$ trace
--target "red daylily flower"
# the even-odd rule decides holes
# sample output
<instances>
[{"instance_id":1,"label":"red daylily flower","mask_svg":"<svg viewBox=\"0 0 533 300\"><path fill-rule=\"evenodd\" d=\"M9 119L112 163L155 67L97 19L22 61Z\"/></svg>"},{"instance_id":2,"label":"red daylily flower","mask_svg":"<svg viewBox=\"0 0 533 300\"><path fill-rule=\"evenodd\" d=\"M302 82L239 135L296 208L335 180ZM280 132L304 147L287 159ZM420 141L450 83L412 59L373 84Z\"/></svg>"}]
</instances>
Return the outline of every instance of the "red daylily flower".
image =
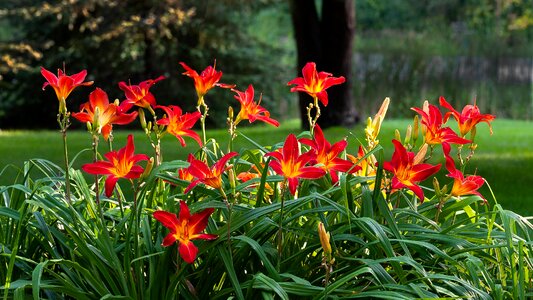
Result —
<instances>
[{"instance_id":1,"label":"red daylily flower","mask_svg":"<svg viewBox=\"0 0 533 300\"><path fill-rule=\"evenodd\" d=\"M319 167L311 166L305 166L313 159L314 155L311 151L300 155L300 149L299 144L294 134L290 134L286 139L282 149L280 150L271 152L266 154L265 157L272 156L276 160L271 160L269 164L276 173L283 176L288 180L289 190L294 196L299 182L299 178L308 179L314 179L319 178L325 175L325 171Z\"/></svg>"},{"instance_id":2,"label":"red daylily flower","mask_svg":"<svg viewBox=\"0 0 533 300\"><path fill-rule=\"evenodd\" d=\"M162 109L166 112L167 117L161 119L157 121L157 124L162 125L166 125L166 131L170 133L176 137L184 148L186 146L185 142L182 136L188 136L192 138L197 141L200 146L203 146L199 135L195 132L191 130L194 125L201 117L201 113L197 111L192 113L188 113L182 114L182 111L180 107L172 105L168 106L156 106Z\"/></svg>"},{"instance_id":3,"label":"red daylily flower","mask_svg":"<svg viewBox=\"0 0 533 300\"><path fill-rule=\"evenodd\" d=\"M162 225L169 229L170 233L163 239L162 246L166 247L171 245L175 242L178 242L179 246L178 247L180 255L186 263L193 263L197 256L198 248L193 244L192 240L198 239L209 240L213 240L218 238L218 236L214 234L209 234L201 233L206 227L208 222L209 216L214 212L214 208L208 208L200 212L191 215L190 211L187 205L184 201L180 201L180 206L179 219L175 214L165 211L155 211L153 215L155 219L162 223Z\"/></svg>"},{"instance_id":4,"label":"red daylily flower","mask_svg":"<svg viewBox=\"0 0 533 300\"><path fill-rule=\"evenodd\" d=\"M492 128L490 122L494 120L496 116L489 114L481 114L479 109L477 105L466 105L463 109L461 113L456 110L441 96L439 100L440 105L451 111L447 112L444 117L444 121L447 121L450 115L454 117L458 123L460 133L462 137L463 137L474 128L478 123L482 122L486 122L489 127L491 135L492 133Z\"/></svg>"},{"instance_id":5,"label":"red daylily flower","mask_svg":"<svg viewBox=\"0 0 533 300\"><path fill-rule=\"evenodd\" d=\"M223 72L215 70L216 64L216 60L214 64L215 65L206 67L201 73L200 76L198 73L183 62L180 62L180 65L187 71L182 74L192 78L193 78L195 87L199 100L199 105L203 97L209 90L216 86L223 88L231 88L235 87L235 85L219 83L220 77L221 79Z\"/></svg>"},{"instance_id":6,"label":"red daylily flower","mask_svg":"<svg viewBox=\"0 0 533 300\"><path fill-rule=\"evenodd\" d=\"M314 157L313 161L319 164L322 169L330 174L333 184L338 182L338 172L348 172L352 173L361 169L361 167L355 165L351 162L347 160L339 158L338 155L343 151L344 151L348 144L346 140L339 141L332 146L325 138L320 126L317 124L314 130L314 140L304 138L300 139L300 142L311 147L314 153Z\"/></svg>"},{"instance_id":7,"label":"red daylily flower","mask_svg":"<svg viewBox=\"0 0 533 300\"><path fill-rule=\"evenodd\" d=\"M435 145L444 143L463 144L471 143L471 141L460 137L449 127L443 127L443 120L442 115L440 111L436 106L429 104L425 101L423 108L418 108L416 107L410 108L420 114L422 118L420 122L424 125L425 135L425 142L430 145Z\"/></svg>"},{"instance_id":8,"label":"red daylily flower","mask_svg":"<svg viewBox=\"0 0 533 300\"><path fill-rule=\"evenodd\" d=\"M93 81L83 82L87 74L86 69L80 72L69 76L64 73L61 69L58 69L58 75L56 76L51 72L47 70L43 67L41 67L41 73L47 81L43 84L42 89L44 90L49 84L53 88L60 103L59 109L61 113L66 112L66 106L65 102L70 93L78 86L88 86L93 84Z\"/></svg>"},{"instance_id":9,"label":"red daylily flower","mask_svg":"<svg viewBox=\"0 0 533 300\"><path fill-rule=\"evenodd\" d=\"M156 101L154 96L149 90L151 86L160 81L166 78L165 76L160 76L155 79L151 79L141 82L137 85L128 85L123 81L118 84L120 89L124 91L126 99L124 102L130 105L134 105L140 107L148 109L156 106Z\"/></svg>"},{"instance_id":10,"label":"red daylily flower","mask_svg":"<svg viewBox=\"0 0 533 300\"><path fill-rule=\"evenodd\" d=\"M248 119L250 123L254 122L256 120L262 121L277 127L279 126L279 122L271 118L270 119L270 114L264 107L260 106L261 96L257 104L254 101L254 89L252 85L250 85L244 93L233 88L232 90L238 94L233 97L239 101L241 105L241 109L236 119L235 123L238 124L242 120Z\"/></svg>"},{"instance_id":11,"label":"red daylily flower","mask_svg":"<svg viewBox=\"0 0 533 300\"><path fill-rule=\"evenodd\" d=\"M297 85L292 87L290 91L293 92L305 92L314 98L318 98L324 106L328 106L328 96L326 91L330 86L341 84L345 82L345 78L343 76L337 77L332 77L332 73L322 72L317 72L316 68L316 64L313 62L309 62L303 67L302 71L303 77L298 77L288 82L288 85Z\"/></svg>"},{"instance_id":12,"label":"red daylily flower","mask_svg":"<svg viewBox=\"0 0 533 300\"><path fill-rule=\"evenodd\" d=\"M190 153L188 160L191 163L187 170L190 174L196 178L196 180L192 181L188 187L186 188L185 193L189 191L199 183L203 183L206 185L219 190L222 188L222 175L226 168L226 164L228 160L238 155L238 152L231 152L225 155L210 168L202 161L198 160Z\"/></svg>"},{"instance_id":13,"label":"red daylily flower","mask_svg":"<svg viewBox=\"0 0 533 300\"><path fill-rule=\"evenodd\" d=\"M450 193L453 196L457 197L469 195L476 195L482 198L486 202L487 202L485 198L477 191L484 184L485 180L483 177L476 175L472 175L465 177L462 172L455 167L455 163L453 159L450 155L451 147L447 144L443 144L443 150L446 160L446 167L449 173L447 176L454 179L453 187Z\"/></svg>"},{"instance_id":14,"label":"red daylily flower","mask_svg":"<svg viewBox=\"0 0 533 300\"><path fill-rule=\"evenodd\" d=\"M123 125L131 123L137 116L137 112L133 112L128 114L123 112L126 110L124 105L118 105L114 103L110 103L107 94L101 88L96 88L89 96L89 101L81 105L79 113L72 113L72 116L81 122L85 123L89 122L98 132L102 134L105 140L108 140L109 136L112 131L112 125L114 124Z\"/></svg>"},{"instance_id":15,"label":"red daylily flower","mask_svg":"<svg viewBox=\"0 0 533 300\"><path fill-rule=\"evenodd\" d=\"M394 190L403 188L407 188L413 191L422 203L424 199L423 191L417 184L417 183L426 179L440 170L440 164L435 166L428 164L418 162L413 152L408 152L402 144L396 140L392 140L395 147L395 152L393 153L391 161L384 162L383 167L386 170L391 172L394 176L392 179L392 189Z\"/></svg>"},{"instance_id":16,"label":"red daylily flower","mask_svg":"<svg viewBox=\"0 0 533 300\"><path fill-rule=\"evenodd\" d=\"M139 178L144 171L142 167L135 164L138 162L144 160L149 160L148 156L144 154L138 154L134 155L134 149L133 136L129 134L126 146L116 151L111 151L104 155L108 161L100 161L83 165L82 168L86 173L97 175L107 175L105 183L105 193L107 197L111 196L117 181L121 178L132 179Z\"/></svg>"}]
</instances>

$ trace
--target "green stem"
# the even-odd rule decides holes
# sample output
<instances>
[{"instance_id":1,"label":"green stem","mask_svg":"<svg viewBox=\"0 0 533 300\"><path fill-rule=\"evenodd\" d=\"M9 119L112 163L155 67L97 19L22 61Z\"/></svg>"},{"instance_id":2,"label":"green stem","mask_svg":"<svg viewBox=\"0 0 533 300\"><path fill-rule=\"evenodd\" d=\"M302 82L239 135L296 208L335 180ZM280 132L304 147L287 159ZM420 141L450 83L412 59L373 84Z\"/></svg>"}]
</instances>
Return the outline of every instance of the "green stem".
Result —
<instances>
[{"instance_id":1,"label":"green stem","mask_svg":"<svg viewBox=\"0 0 533 300\"><path fill-rule=\"evenodd\" d=\"M282 251L282 245L283 239L282 235L283 225L284 202L284 198L286 186L287 185L287 181L286 178L283 182L281 192L280 191L281 201L280 214L278 226L278 233L277 237L278 237L277 243L278 243L277 247L278 253L278 261L277 268L279 272L280 270Z\"/></svg>"},{"instance_id":2,"label":"green stem","mask_svg":"<svg viewBox=\"0 0 533 300\"><path fill-rule=\"evenodd\" d=\"M67 140L67 130L70 124L69 119L69 113L65 111L65 113L58 115L58 120L60 127L62 136L63 144L64 155L65 169L65 185L66 199L69 204L71 204L70 182L69 165L68 153Z\"/></svg>"}]
</instances>

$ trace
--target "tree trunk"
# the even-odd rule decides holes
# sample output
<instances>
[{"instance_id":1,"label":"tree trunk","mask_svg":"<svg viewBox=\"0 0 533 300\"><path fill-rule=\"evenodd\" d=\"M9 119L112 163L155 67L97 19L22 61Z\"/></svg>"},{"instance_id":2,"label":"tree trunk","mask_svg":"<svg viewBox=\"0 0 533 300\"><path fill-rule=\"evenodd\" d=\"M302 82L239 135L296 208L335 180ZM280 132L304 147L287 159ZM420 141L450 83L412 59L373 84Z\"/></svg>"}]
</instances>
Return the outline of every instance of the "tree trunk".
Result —
<instances>
[{"instance_id":1,"label":"tree trunk","mask_svg":"<svg viewBox=\"0 0 533 300\"><path fill-rule=\"evenodd\" d=\"M334 77L345 76L346 83L328 88L329 101L328 108L321 108L322 116L317 120L322 128L341 125L346 126L355 124L358 120L352 92L352 47L355 29L355 0L328 0L322 2L321 21L318 17L315 1L305 0L291 0L291 12L297 48L297 67L299 76L304 65L308 62L316 62L318 71L332 73ZM312 101L311 97L304 93L299 93L299 102L300 114L303 128L309 128L306 106Z\"/></svg>"}]
</instances>

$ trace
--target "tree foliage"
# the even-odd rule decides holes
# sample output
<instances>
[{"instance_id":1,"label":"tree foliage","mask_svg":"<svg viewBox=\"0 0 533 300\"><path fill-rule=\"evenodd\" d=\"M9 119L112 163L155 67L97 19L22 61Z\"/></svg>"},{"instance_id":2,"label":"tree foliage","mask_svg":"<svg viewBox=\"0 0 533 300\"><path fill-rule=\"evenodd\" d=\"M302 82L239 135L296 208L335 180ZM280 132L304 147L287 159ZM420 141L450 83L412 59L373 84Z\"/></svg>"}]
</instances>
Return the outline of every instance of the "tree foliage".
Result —
<instances>
[{"instance_id":1,"label":"tree foliage","mask_svg":"<svg viewBox=\"0 0 533 300\"><path fill-rule=\"evenodd\" d=\"M278 71L275 62L264 54L257 56L257 52L248 50L256 45L253 35L240 29L248 26L252 20L252 11L272 4L277 1L226 1L206 2L167 0L162 1L116 0L111 1L93 0L65 0L52 3L32 0L22 1L8 0L0 8L0 15L5 17L11 30L0 44L3 50L7 50L0 63L3 91L0 95L2 99L0 106L0 127L50 127L55 119L53 109L42 109L51 101L49 96L35 89L36 83L40 81L39 65L52 69L65 66L68 73L83 69L89 69L89 73L99 79L95 84L108 92L111 98L122 98L116 80L135 83L164 74L170 78L160 83L162 93L155 93L162 104L173 103L192 107L195 101L188 101L195 96L181 91L180 84L188 79L179 74L183 71L177 62L184 61L199 69L217 60L217 65L222 66L229 78L234 79L230 74L274 74ZM76 99L69 104L71 109L76 109L80 103L85 102L87 95L77 95ZM32 123L20 118L22 113L36 122ZM238 56L240 64L232 63ZM269 44L261 44L261 47L268 48ZM244 76L243 81L252 78ZM265 96L267 105L270 98ZM212 120L219 123L225 120Z\"/></svg>"}]
</instances>

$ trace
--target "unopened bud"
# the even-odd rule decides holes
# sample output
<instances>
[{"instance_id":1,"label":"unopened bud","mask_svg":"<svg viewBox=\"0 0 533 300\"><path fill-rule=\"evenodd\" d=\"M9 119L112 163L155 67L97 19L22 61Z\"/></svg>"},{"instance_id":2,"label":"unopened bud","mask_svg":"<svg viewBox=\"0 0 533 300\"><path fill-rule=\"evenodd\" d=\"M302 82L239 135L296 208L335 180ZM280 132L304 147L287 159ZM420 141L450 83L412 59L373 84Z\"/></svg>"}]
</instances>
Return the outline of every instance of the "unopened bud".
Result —
<instances>
[{"instance_id":1,"label":"unopened bud","mask_svg":"<svg viewBox=\"0 0 533 300\"><path fill-rule=\"evenodd\" d=\"M114 101L114 105L118 107L120 103L119 100L120 99L115 99Z\"/></svg>"},{"instance_id":2,"label":"unopened bud","mask_svg":"<svg viewBox=\"0 0 533 300\"><path fill-rule=\"evenodd\" d=\"M93 128L99 135L101 130L99 122L100 118L100 109L97 105L94 110L93 120L92 124L93 126Z\"/></svg>"},{"instance_id":3,"label":"unopened bud","mask_svg":"<svg viewBox=\"0 0 533 300\"><path fill-rule=\"evenodd\" d=\"M412 130L412 126L410 125L408 125L406 132L405 141L404 139L404 144L409 144L411 140Z\"/></svg>"},{"instance_id":4,"label":"unopened bud","mask_svg":"<svg viewBox=\"0 0 533 300\"><path fill-rule=\"evenodd\" d=\"M447 193L448 191L448 185L444 185L441 189L440 191L443 195Z\"/></svg>"},{"instance_id":5,"label":"unopened bud","mask_svg":"<svg viewBox=\"0 0 533 300\"><path fill-rule=\"evenodd\" d=\"M395 129L395 139L399 141L401 141L401 135L398 129Z\"/></svg>"},{"instance_id":6,"label":"unopened bud","mask_svg":"<svg viewBox=\"0 0 533 300\"><path fill-rule=\"evenodd\" d=\"M416 144L417 138L418 140L419 130L419 119L418 115L415 115L413 122L413 130L412 134L413 144Z\"/></svg>"},{"instance_id":7,"label":"unopened bud","mask_svg":"<svg viewBox=\"0 0 533 300\"><path fill-rule=\"evenodd\" d=\"M440 185L438 180L437 177L434 177L433 180L433 185L435 192L437 196L438 197L442 196L441 195Z\"/></svg>"},{"instance_id":8,"label":"unopened bud","mask_svg":"<svg viewBox=\"0 0 533 300\"><path fill-rule=\"evenodd\" d=\"M231 189L235 189L236 185L236 177L233 168L230 168L228 171L228 176Z\"/></svg>"},{"instance_id":9,"label":"unopened bud","mask_svg":"<svg viewBox=\"0 0 533 300\"><path fill-rule=\"evenodd\" d=\"M424 160L425 162L425 157L427 152L428 146L428 144L426 143L424 143L417 154L415 155L414 160L414 164L418 164L423 162Z\"/></svg>"},{"instance_id":10,"label":"unopened bud","mask_svg":"<svg viewBox=\"0 0 533 300\"><path fill-rule=\"evenodd\" d=\"M91 122L86 122L88 132L90 132L91 134L92 130L92 126Z\"/></svg>"},{"instance_id":11,"label":"unopened bud","mask_svg":"<svg viewBox=\"0 0 533 300\"><path fill-rule=\"evenodd\" d=\"M228 108L228 116L230 120L233 120L234 115L234 111L232 107L230 105Z\"/></svg>"},{"instance_id":12,"label":"unopened bud","mask_svg":"<svg viewBox=\"0 0 533 300\"><path fill-rule=\"evenodd\" d=\"M146 130L151 131L152 129L152 122L150 121L149 120L146 126Z\"/></svg>"},{"instance_id":13,"label":"unopened bud","mask_svg":"<svg viewBox=\"0 0 533 300\"><path fill-rule=\"evenodd\" d=\"M151 172L153 168L154 162L154 158L152 157L151 156L144 170L139 179L141 181L148 177Z\"/></svg>"},{"instance_id":14,"label":"unopened bud","mask_svg":"<svg viewBox=\"0 0 533 300\"><path fill-rule=\"evenodd\" d=\"M139 108L138 114L141 125L143 129L146 129L147 125L146 121L145 116L144 110L141 108Z\"/></svg>"},{"instance_id":15,"label":"unopened bud","mask_svg":"<svg viewBox=\"0 0 533 300\"><path fill-rule=\"evenodd\" d=\"M323 248L324 254L328 259L329 260L331 260L332 249L331 247L330 240L330 236L329 232L326 232L324 225L321 221L318 224L318 232L322 248Z\"/></svg>"}]
</instances>

